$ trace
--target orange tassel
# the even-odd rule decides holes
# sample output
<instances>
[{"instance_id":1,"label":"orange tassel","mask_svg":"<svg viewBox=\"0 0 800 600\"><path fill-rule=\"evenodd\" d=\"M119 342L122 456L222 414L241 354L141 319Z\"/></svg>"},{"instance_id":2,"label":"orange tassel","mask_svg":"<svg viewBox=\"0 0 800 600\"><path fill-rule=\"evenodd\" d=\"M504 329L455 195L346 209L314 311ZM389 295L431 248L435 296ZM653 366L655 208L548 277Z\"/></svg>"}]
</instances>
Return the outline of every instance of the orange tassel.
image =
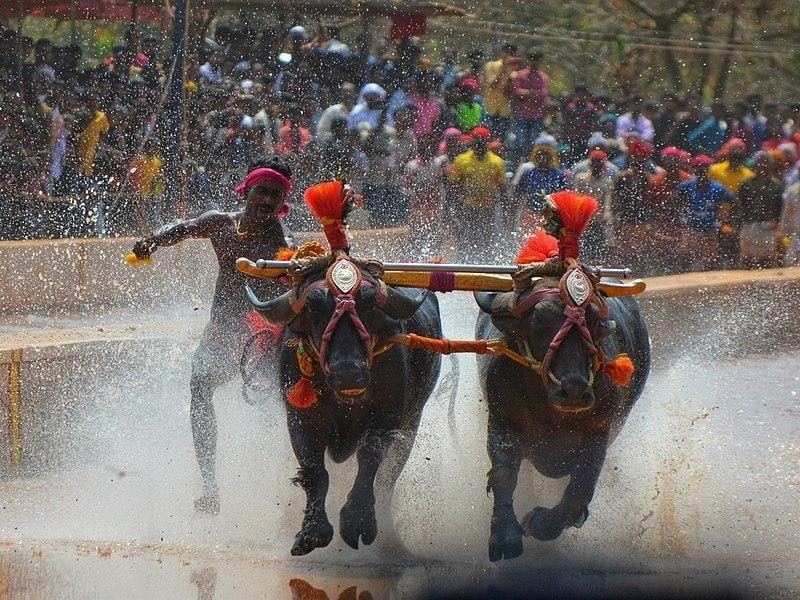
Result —
<instances>
[{"instance_id":1,"label":"orange tassel","mask_svg":"<svg viewBox=\"0 0 800 600\"><path fill-rule=\"evenodd\" d=\"M563 224L565 232L574 234L579 236L585 229L590 219L595 215L599 208L597 200L590 196L567 190L553 193L549 197L550 201L554 204L557 212Z\"/></svg>"},{"instance_id":2,"label":"orange tassel","mask_svg":"<svg viewBox=\"0 0 800 600\"><path fill-rule=\"evenodd\" d=\"M634 364L628 354L619 354L613 361L605 363L602 369L617 386L626 387L630 384L634 369Z\"/></svg>"},{"instance_id":3,"label":"orange tassel","mask_svg":"<svg viewBox=\"0 0 800 600\"><path fill-rule=\"evenodd\" d=\"M521 265L536 262L543 262L552 257L558 255L559 251L558 240L554 237L542 230L538 230L527 240L521 249L516 259L516 264Z\"/></svg>"},{"instance_id":4,"label":"orange tassel","mask_svg":"<svg viewBox=\"0 0 800 600\"><path fill-rule=\"evenodd\" d=\"M296 250L289 248L279 248L275 255L275 260L280 261L289 261L294 258L296 254Z\"/></svg>"},{"instance_id":5,"label":"orange tassel","mask_svg":"<svg viewBox=\"0 0 800 600\"><path fill-rule=\"evenodd\" d=\"M304 194L304 200L310 211L323 225L329 225L343 218L346 201L346 197L344 193L344 184L340 181L328 181L309 187Z\"/></svg>"},{"instance_id":6,"label":"orange tassel","mask_svg":"<svg viewBox=\"0 0 800 600\"><path fill-rule=\"evenodd\" d=\"M303 377L288 391L287 398L289 404L299 409L307 409L315 405L319 399L318 393L314 388L312 382L309 378Z\"/></svg>"}]
</instances>

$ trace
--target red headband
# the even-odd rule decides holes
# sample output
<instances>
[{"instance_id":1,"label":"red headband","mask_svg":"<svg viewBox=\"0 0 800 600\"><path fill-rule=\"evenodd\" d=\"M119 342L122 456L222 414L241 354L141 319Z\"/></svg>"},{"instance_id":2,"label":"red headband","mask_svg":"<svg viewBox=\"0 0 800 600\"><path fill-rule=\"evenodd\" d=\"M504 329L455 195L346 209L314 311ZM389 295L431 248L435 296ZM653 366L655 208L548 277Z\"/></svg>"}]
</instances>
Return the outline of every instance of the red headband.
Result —
<instances>
[{"instance_id":1,"label":"red headband","mask_svg":"<svg viewBox=\"0 0 800 600\"><path fill-rule=\"evenodd\" d=\"M277 182L281 184L284 190L285 195L289 194L292 188L292 184L290 180L281 173L273 169L265 167L260 167L248 173L244 180L235 188L235 193L240 197L244 196L251 187L266 182Z\"/></svg>"}]
</instances>

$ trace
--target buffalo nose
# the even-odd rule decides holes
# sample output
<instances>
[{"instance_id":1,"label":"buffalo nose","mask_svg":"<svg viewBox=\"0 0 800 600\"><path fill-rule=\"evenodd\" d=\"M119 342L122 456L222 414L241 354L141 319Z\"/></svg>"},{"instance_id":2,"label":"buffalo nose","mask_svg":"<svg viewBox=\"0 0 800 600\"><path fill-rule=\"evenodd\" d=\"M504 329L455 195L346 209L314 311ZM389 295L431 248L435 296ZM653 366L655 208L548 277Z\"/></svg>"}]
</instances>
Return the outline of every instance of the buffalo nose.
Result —
<instances>
[{"instance_id":1,"label":"buffalo nose","mask_svg":"<svg viewBox=\"0 0 800 600\"><path fill-rule=\"evenodd\" d=\"M593 392L588 384L588 380L584 378L573 376L563 377L561 383L561 387L553 396L554 403L560 408L567 410L584 410L592 407L595 400Z\"/></svg>"},{"instance_id":2,"label":"buffalo nose","mask_svg":"<svg viewBox=\"0 0 800 600\"><path fill-rule=\"evenodd\" d=\"M333 389L338 391L345 390L362 390L368 387L370 380L370 374L366 367L366 363L354 361L343 361L329 364L329 373L327 377L327 383Z\"/></svg>"}]
</instances>

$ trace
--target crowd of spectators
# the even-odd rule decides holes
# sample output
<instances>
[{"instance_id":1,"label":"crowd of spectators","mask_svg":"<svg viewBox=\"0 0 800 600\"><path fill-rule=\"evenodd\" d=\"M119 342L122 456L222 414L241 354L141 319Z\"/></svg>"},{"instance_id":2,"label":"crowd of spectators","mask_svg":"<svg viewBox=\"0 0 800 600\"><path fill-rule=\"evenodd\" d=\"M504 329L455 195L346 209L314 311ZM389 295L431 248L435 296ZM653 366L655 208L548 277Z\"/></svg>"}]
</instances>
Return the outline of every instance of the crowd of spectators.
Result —
<instances>
[{"instance_id":1,"label":"crowd of spectators","mask_svg":"<svg viewBox=\"0 0 800 600\"><path fill-rule=\"evenodd\" d=\"M730 106L717 102L705 107L698 96L666 92L654 103L639 97L615 98L577 83L568 94L553 95L541 51L503 43L496 53L477 47L462 57L447 49L436 58L426 55L417 37L379 45L362 33L345 45L335 28L320 26L312 33L300 26L260 32L218 26L186 63L184 188L175 197L164 194L171 151L166 143L162 98L170 69L159 39L129 32L105 59L90 65L78 45L56 46L46 39L32 40L0 27L0 238L139 234L142 226L132 206L136 200L150 226L210 209L230 210L238 202L232 191L252 158L272 152L287 157L296 173L296 194L317 181L340 177L355 186L365 201L357 225L378 228L408 225L416 259L440 254L459 260L484 260L513 235L524 235L537 225L545 194L570 188L598 198L602 210L583 239L586 260L628 265L650 274L697 269L775 266L800 260L800 178L798 171L800 104L767 104L755 93ZM300 229L308 225L295 195L289 226Z\"/></svg>"}]
</instances>

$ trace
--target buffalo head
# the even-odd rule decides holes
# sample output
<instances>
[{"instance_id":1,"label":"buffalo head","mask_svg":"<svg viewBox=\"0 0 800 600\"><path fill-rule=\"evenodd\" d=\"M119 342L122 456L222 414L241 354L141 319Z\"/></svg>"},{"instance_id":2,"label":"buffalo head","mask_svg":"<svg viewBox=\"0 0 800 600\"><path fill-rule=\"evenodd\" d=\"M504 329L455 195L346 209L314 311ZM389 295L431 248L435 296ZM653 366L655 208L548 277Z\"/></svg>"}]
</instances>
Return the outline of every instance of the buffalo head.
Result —
<instances>
[{"instance_id":1,"label":"buffalo head","mask_svg":"<svg viewBox=\"0 0 800 600\"><path fill-rule=\"evenodd\" d=\"M601 317L600 311L594 303L588 303L579 310L565 300L559 289L560 281L555 277L543 277L534 284L530 283L514 292L499 293L475 292L474 296L481 310L490 315L495 326L505 334L511 345L531 362L531 377L526 378L528 386L542 387L549 406L563 412L578 412L590 409L594 404L593 380L596 369L597 346L601 340L611 334L616 326L613 320Z\"/></svg>"},{"instance_id":2,"label":"buffalo head","mask_svg":"<svg viewBox=\"0 0 800 600\"><path fill-rule=\"evenodd\" d=\"M381 281L379 272L367 270L348 257L340 257L334 262L308 271L292 290L271 301L261 303L248 287L247 293L251 303L274 325L287 327L310 348L315 359L315 368L341 403L355 404L364 398L371 380L370 372L375 352L383 342L399 331L398 322L412 317L425 300L425 294L413 296L387 286Z\"/></svg>"}]
</instances>

